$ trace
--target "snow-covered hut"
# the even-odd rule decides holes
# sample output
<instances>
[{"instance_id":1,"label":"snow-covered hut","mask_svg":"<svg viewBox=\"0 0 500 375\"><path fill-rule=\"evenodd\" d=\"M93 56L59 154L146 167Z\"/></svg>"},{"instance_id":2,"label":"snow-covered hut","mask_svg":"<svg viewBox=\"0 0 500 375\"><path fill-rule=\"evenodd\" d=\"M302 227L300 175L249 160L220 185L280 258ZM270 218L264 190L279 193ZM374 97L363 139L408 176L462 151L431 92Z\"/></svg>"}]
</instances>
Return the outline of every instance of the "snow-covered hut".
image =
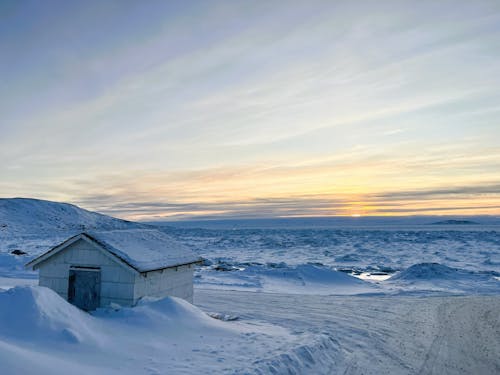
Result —
<instances>
[{"instance_id":1,"label":"snow-covered hut","mask_svg":"<svg viewBox=\"0 0 500 375\"><path fill-rule=\"evenodd\" d=\"M71 303L88 311L114 303L124 306L132 306L143 296L162 297L169 295L182 298L192 302L193 292L193 277L194 265L201 260L192 251L165 234L157 230L141 229L130 230L90 231L81 233L70 238L29 262L26 266L39 271L39 285L49 287Z\"/></svg>"}]
</instances>

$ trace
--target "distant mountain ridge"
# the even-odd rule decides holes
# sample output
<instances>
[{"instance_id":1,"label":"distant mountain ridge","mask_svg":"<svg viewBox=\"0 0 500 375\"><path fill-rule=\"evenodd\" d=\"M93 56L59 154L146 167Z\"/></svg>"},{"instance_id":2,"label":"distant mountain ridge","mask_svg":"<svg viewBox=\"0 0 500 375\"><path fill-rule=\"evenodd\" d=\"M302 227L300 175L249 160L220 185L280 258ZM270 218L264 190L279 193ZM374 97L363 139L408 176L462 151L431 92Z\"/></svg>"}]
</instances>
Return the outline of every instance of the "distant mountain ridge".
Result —
<instances>
[{"instance_id":1,"label":"distant mountain ridge","mask_svg":"<svg viewBox=\"0 0 500 375\"><path fill-rule=\"evenodd\" d=\"M108 230L115 229L128 229L149 227L146 225L132 222L89 211L68 203L63 203L27 198L0 198L0 236L2 232L11 235L36 235L39 233L45 233L53 231L60 232L71 232L82 231L92 229Z\"/></svg>"}]
</instances>

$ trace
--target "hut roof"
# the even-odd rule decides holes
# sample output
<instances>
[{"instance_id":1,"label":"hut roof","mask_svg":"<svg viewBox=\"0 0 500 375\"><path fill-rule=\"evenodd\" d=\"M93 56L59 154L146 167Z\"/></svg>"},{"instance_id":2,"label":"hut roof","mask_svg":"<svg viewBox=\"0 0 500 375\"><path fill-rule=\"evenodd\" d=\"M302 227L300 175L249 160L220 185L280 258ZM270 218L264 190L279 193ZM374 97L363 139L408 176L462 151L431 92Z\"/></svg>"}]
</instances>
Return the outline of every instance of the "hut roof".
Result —
<instances>
[{"instance_id":1,"label":"hut roof","mask_svg":"<svg viewBox=\"0 0 500 375\"><path fill-rule=\"evenodd\" d=\"M27 264L27 266L34 266L52 256L71 244L76 237L86 237L134 269L139 272L145 272L199 262L200 258L198 257L188 248L163 232L153 229L130 229L126 230L92 231L83 232L65 241Z\"/></svg>"}]
</instances>

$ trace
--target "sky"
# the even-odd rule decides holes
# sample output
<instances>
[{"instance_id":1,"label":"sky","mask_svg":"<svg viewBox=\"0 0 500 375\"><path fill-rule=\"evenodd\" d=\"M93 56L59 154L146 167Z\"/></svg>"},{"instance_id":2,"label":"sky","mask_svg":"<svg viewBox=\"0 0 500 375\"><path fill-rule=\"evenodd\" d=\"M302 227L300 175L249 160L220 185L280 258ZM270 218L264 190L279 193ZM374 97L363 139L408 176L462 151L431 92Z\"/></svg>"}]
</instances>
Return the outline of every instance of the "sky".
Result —
<instances>
[{"instance_id":1,"label":"sky","mask_svg":"<svg viewBox=\"0 0 500 375\"><path fill-rule=\"evenodd\" d=\"M28 197L73 203L88 209L132 220L173 220L189 218L392 215L499 215L500 211L500 1L165 1L90 0L85 2L1 0L0 7L0 197Z\"/></svg>"}]
</instances>

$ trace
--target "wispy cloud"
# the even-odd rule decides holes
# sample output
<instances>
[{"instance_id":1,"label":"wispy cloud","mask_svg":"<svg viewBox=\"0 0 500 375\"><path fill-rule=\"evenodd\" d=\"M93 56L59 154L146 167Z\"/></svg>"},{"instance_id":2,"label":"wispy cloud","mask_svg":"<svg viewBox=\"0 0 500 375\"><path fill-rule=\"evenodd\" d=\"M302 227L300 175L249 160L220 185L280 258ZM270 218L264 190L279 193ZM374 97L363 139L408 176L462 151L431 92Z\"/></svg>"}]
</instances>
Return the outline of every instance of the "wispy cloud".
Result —
<instances>
[{"instance_id":1,"label":"wispy cloud","mask_svg":"<svg viewBox=\"0 0 500 375\"><path fill-rule=\"evenodd\" d=\"M500 207L500 184L493 184L488 186L468 186L452 189L423 190L411 191L388 192L368 195L351 195L341 194L329 196L321 195L298 196L283 198L247 199L240 201L196 202L186 203L179 203L164 201L152 201L132 202L126 199L109 196L89 196L77 203L92 207L106 214L143 220L167 220L187 218L238 218L312 216L328 216L362 214L367 215L416 214L468 213L485 214L494 214Z\"/></svg>"}]
</instances>

